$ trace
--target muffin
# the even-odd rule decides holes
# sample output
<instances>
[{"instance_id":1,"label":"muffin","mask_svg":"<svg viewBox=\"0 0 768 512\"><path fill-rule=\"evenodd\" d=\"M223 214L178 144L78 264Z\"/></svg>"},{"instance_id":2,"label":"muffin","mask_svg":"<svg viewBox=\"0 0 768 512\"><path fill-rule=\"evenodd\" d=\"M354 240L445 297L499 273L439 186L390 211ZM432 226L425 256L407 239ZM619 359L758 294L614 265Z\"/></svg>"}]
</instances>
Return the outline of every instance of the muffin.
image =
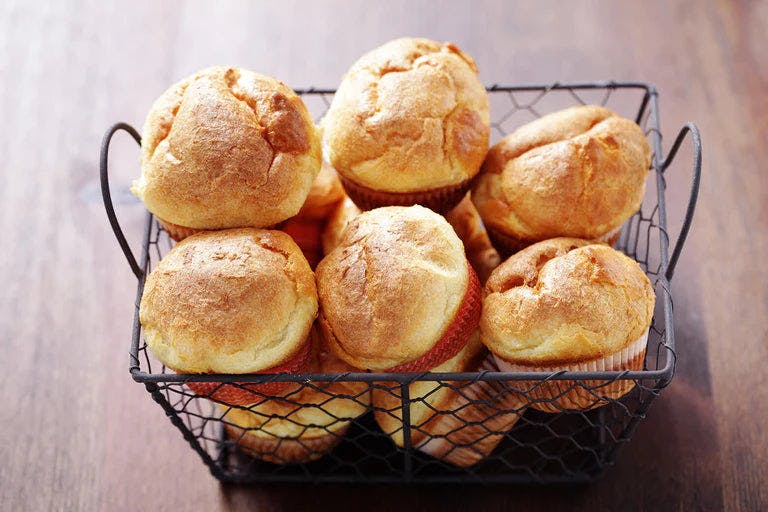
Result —
<instances>
[{"instance_id":1,"label":"muffin","mask_svg":"<svg viewBox=\"0 0 768 512\"><path fill-rule=\"evenodd\" d=\"M147 345L158 360L177 373L194 374L237 374L299 372L305 371L309 354L308 333L319 309L314 276L299 248L286 233L250 228L196 233L178 243L160 262L146 279L140 306L140 320ZM239 384L222 384L218 382L189 382L188 386L199 394L227 404L252 404L262 394L278 393L287 387L287 383Z\"/></svg>"},{"instance_id":2,"label":"muffin","mask_svg":"<svg viewBox=\"0 0 768 512\"><path fill-rule=\"evenodd\" d=\"M338 381L292 384L289 392L280 397L272 397L251 405L247 409L229 408L222 418L227 432L247 455L266 461L280 464L309 462L320 458L334 448L343 438L352 420L366 412L370 404L369 384L362 382L351 382ZM311 354L308 371L312 373L325 373L332 374L356 371L330 352L317 329L312 330Z\"/></svg>"},{"instance_id":3,"label":"muffin","mask_svg":"<svg viewBox=\"0 0 768 512\"><path fill-rule=\"evenodd\" d=\"M342 359L354 367L373 371L416 372L429 370L455 356L466 344L479 319L481 303L481 288L474 272L466 259L461 241L443 217L421 206L406 207L385 207L366 212L354 218L345 229L340 243L317 267L316 276L321 307L320 320L331 348Z\"/></svg>"},{"instance_id":4,"label":"muffin","mask_svg":"<svg viewBox=\"0 0 768 512\"><path fill-rule=\"evenodd\" d=\"M324 153L338 172L348 195L363 210L390 205L423 205L441 213L447 211L460 201L487 153L490 130L489 103L487 92L479 80L474 61L454 45L416 38L403 38L386 43L360 58L345 75L322 122Z\"/></svg>"},{"instance_id":5,"label":"muffin","mask_svg":"<svg viewBox=\"0 0 768 512\"><path fill-rule=\"evenodd\" d=\"M524 413L525 403L520 396L506 391L501 383L491 381L455 382L416 381L409 385L411 442L413 447L434 457L460 467L467 467L475 464L489 455ZM374 388L372 395L376 421L384 432L390 436L397 446L404 447L401 388L396 382ZM475 330L469 342L457 355L433 369L434 372L461 372L498 371Z\"/></svg>"},{"instance_id":6,"label":"muffin","mask_svg":"<svg viewBox=\"0 0 768 512\"><path fill-rule=\"evenodd\" d=\"M639 209L644 194L646 178L650 164L650 148L640 126L600 106L578 106L550 114L521 127L491 148L472 187L472 199L497 249L505 257L535 242L562 236L614 243L622 224Z\"/></svg>"},{"instance_id":7,"label":"muffin","mask_svg":"<svg viewBox=\"0 0 768 512\"><path fill-rule=\"evenodd\" d=\"M521 372L599 371L643 370L647 338L653 315L655 296L651 283L636 261L606 245L573 238L557 238L532 245L506 260L491 275L486 285L480 329L482 342L492 351L500 371ZM571 381L529 381L531 406L547 412L566 410L585 410L600 406L629 392L634 386L633 380L584 381L582 386Z\"/></svg>"},{"instance_id":8,"label":"muffin","mask_svg":"<svg viewBox=\"0 0 768 512\"><path fill-rule=\"evenodd\" d=\"M492 271L500 264L501 260L500 256L492 244L480 217L470 198L470 192L444 217L452 226L464 245L467 258L476 272L481 283L484 284Z\"/></svg>"},{"instance_id":9,"label":"muffin","mask_svg":"<svg viewBox=\"0 0 768 512\"><path fill-rule=\"evenodd\" d=\"M303 204L321 164L320 136L301 98L280 81L239 68L213 67L203 70L172 86L153 104L144 126L142 141L141 178L133 183L132 190L161 222L172 237L179 240L196 231L243 227L269 227L295 215Z\"/></svg>"},{"instance_id":10,"label":"muffin","mask_svg":"<svg viewBox=\"0 0 768 512\"><path fill-rule=\"evenodd\" d=\"M339 245L344 231L351 220L357 216L362 212L349 197L345 197L336 207L330 216L323 230L321 237L322 247L324 256L328 254Z\"/></svg>"},{"instance_id":11,"label":"muffin","mask_svg":"<svg viewBox=\"0 0 768 512\"><path fill-rule=\"evenodd\" d=\"M328 219L345 196L344 190L334 169L324 162L299 213L281 225L280 229L290 235L301 249L313 269L322 258L323 254L321 238L326 223Z\"/></svg>"}]
</instances>

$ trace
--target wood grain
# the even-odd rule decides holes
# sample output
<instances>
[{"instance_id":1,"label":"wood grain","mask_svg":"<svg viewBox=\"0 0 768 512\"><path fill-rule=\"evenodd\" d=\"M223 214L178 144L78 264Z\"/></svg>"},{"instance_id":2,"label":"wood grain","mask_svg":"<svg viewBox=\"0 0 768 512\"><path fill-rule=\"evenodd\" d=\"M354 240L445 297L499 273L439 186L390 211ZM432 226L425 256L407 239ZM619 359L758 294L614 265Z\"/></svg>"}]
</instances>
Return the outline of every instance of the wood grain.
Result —
<instances>
[{"instance_id":1,"label":"wood grain","mask_svg":"<svg viewBox=\"0 0 768 512\"><path fill-rule=\"evenodd\" d=\"M345 2L182 3L178 2L5 2L0 8L0 111L2 115L0 213L2 240L0 303L0 389L6 402L0 413L0 510L215 510L296 510L319 506L367 510L454 509L507 510L513 507L582 510L614 508L645 510L756 510L768 508L768 448L764 428L768 415L768 389L761 375L768 353L768 229L768 59L765 52L768 5L764 2L515 2L411 2L401 1L365 5ZM589 487L511 488L372 486L220 486L141 387L127 374L128 346L135 282L109 230L100 200L97 178L98 143L105 128L118 119L140 126L151 102L172 82L207 64L236 64L278 77L293 86L334 86L350 63L363 51L402 34L453 41L476 58L484 82L532 83L559 80L634 79L654 82L661 92L662 126L667 147L678 128L688 119L698 121L705 144L704 177L696 221L673 283L679 360L676 376L604 479ZM138 242L144 210L126 191L138 171L138 151L125 136L112 151L113 186L120 219L133 244ZM688 168L669 169L671 233L677 233L688 188Z\"/></svg>"}]
</instances>

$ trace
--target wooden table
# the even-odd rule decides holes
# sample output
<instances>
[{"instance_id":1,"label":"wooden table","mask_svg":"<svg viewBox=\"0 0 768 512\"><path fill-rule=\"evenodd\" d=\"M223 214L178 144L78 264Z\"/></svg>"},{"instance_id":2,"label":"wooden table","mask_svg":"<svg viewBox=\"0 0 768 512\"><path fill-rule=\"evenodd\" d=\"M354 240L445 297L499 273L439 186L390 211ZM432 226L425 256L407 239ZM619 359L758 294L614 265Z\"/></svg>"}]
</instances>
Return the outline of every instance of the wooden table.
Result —
<instances>
[{"instance_id":1,"label":"wooden table","mask_svg":"<svg viewBox=\"0 0 768 512\"><path fill-rule=\"evenodd\" d=\"M289 2L208 4L82 2L35 4L18 1L0 7L1 216L0 388L7 403L0 410L0 510L267 510L321 508L372 510L448 509L507 510L517 506L571 509L712 509L755 510L768 508L768 437L768 386L761 376L768 353L768 171L768 60L765 55L768 2L515 3L389 2L366 6L344 2ZM606 477L593 485L575 488L371 487L260 486L245 488L220 486L145 392L126 372L135 281L106 223L97 183L98 144L105 128L118 119L140 126L150 104L171 82L210 64L236 64L275 76L294 86L334 86L350 63L363 51L402 34L452 40L476 58L485 82L539 83L558 80L633 79L655 82L661 92L662 127L668 138L687 120L699 122L705 147L702 190L694 227L673 283L679 359L676 376ZM114 147L112 168L120 219L134 244L138 243L144 211L126 191L138 171L136 147L126 141ZM672 234L680 224L689 178L683 171L670 178Z\"/></svg>"}]
</instances>

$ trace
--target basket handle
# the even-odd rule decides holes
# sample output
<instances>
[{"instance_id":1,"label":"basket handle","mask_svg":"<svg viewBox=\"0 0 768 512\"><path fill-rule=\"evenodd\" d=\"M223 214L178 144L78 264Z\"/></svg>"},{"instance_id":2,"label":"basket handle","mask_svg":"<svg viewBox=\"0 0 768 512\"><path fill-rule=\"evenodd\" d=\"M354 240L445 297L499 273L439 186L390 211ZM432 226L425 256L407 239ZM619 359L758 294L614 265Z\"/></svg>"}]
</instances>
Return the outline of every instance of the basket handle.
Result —
<instances>
[{"instance_id":1,"label":"basket handle","mask_svg":"<svg viewBox=\"0 0 768 512\"><path fill-rule=\"evenodd\" d=\"M141 136L133 127L126 123L121 122L114 125L107 130L102 140L100 155L100 172L101 190L106 213L115 236L135 276L140 280L144 277L144 273L137 261L125 237L117 219L112 200L109 186L108 165L108 156L110 143L114 134L121 130L125 131L133 137L137 144L141 145Z\"/></svg>"},{"instance_id":2,"label":"basket handle","mask_svg":"<svg viewBox=\"0 0 768 512\"><path fill-rule=\"evenodd\" d=\"M681 129L668 154L661 165L662 172L665 172L674 159L682 143L688 134L691 134L693 146L693 158L692 179L690 195L688 204L682 226L667 266L666 277L668 281L672 280L675 268L691 226L694 215L698 197L701 174L701 164L702 154L700 133L697 127L694 123L690 122L685 125Z\"/></svg>"}]
</instances>

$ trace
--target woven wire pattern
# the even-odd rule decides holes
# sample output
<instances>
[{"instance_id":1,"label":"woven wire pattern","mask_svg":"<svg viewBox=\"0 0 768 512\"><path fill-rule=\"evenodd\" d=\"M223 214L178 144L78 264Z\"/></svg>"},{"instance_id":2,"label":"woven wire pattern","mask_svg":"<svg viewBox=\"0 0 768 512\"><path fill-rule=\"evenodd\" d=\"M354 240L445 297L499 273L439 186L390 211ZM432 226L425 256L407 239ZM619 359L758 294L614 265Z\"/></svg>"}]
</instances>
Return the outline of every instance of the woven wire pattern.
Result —
<instances>
[{"instance_id":1,"label":"woven wire pattern","mask_svg":"<svg viewBox=\"0 0 768 512\"><path fill-rule=\"evenodd\" d=\"M615 460L618 448L629 440L637 424L674 373L674 344L667 332L667 320L671 318L671 298L662 263L662 245L668 242L659 217L658 181L665 189L658 157L653 157L642 208L623 227L616 247L637 260L650 279L657 294L656 310L649 334L643 373L636 379L610 373L600 380L559 379L557 391L564 396L574 391L597 408L588 411L563 409L560 401L544 393L553 375L544 373L522 380L498 380L492 359L486 360L486 371L452 376L445 380L425 381L426 375L383 374L380 380L356 378L345 374L324 376L320 380L302 376L282 376L292 383L290 391L278 398L266 396L234 376L217 376L218 390L227 385L252 393L254 406L221 405L193 393L181 378L154 359L141 336L138 313L142 282L137 295L131 370L135 380L142 382L218 479L234 482L285 481L328 481L541 482L591 481ZM639 123L653 147L661 147L654 90L642 84L585 84L578 86L490 87L493 143L517 127L547 113L578 104L602 104ZM146 274L174 244L151 214L148 220L142 264ZM326 112L334 91L308 89L300 92L317 122ZM612 398L611 387L623 382L634 387L621 398ZM252 423L244 429L230 419L245 412ZM331 387L340 382L355 386L355 393L340 393ZM335 406L341 400L358 406L354 414ZM460 460L480 460L464 468L451 462L453 454ZM439 445L439 458L426 454L430 445ZM264 376L247 382L268 382L276 377ZM287 439L275 432L287 428L292 432ZM390 429L385 433L379 425L383 417ZM312 390L312 402L300 398ZM188 376L188 380L209 380L199 376ZM308 408L317 414L307 419Z\"/></svg>"}]
</instances>

